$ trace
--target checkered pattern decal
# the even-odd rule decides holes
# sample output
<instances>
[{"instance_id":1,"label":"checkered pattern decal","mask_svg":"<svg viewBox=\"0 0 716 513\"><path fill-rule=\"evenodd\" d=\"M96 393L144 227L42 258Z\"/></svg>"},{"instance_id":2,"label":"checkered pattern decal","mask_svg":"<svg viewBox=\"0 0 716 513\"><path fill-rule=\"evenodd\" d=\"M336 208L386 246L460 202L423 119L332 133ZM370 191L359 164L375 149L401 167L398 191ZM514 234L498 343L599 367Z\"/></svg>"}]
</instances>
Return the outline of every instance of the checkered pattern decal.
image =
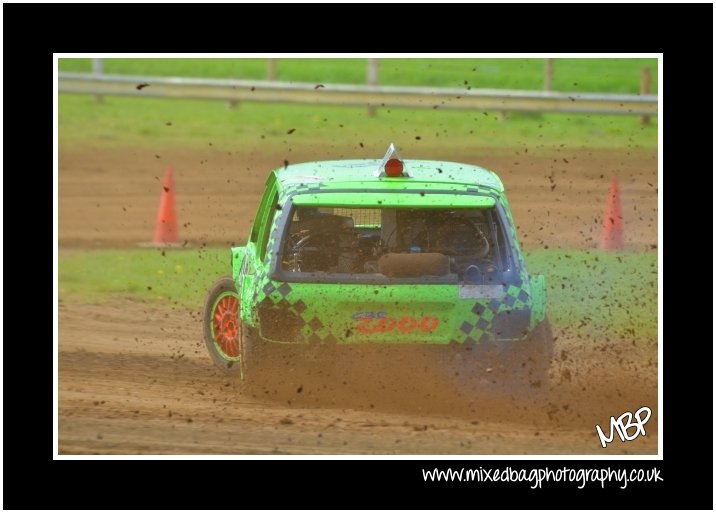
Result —
<instances>
[{"instance_id":1,"label":"checkered pattern decal","mask_svg":"<svg viewBox=\"0 0 716 513\"><path fill-rule=\"evenodd\" d=\"M450 342L461 344L474 344L483 343L491 339L493 330L493 320L499 313L509 311L531 311L531 299L528 293L522 286L523 280L519 283L508 285L506 293L502 301L497 299L478 301L474 303L457 330L456 335Z\"/></svg>"},{"instance_id":2,"label":"checkered pattern decal","mask_svg":"<svg viewBox=\"0 0 716 513\"><path fill-rule=\"evenodd\" d=\"M295 297L294 290L290 283L272 281L262 274L256 289L254 303L261 307L273 309L286 315L296 314L301 331L301 336L291 342L307 342L311 344L335 344L337 341L334 335L330 332L330 328L320 317L319 313L310 308L300 297Z\"/></svg>"}]
</instances>

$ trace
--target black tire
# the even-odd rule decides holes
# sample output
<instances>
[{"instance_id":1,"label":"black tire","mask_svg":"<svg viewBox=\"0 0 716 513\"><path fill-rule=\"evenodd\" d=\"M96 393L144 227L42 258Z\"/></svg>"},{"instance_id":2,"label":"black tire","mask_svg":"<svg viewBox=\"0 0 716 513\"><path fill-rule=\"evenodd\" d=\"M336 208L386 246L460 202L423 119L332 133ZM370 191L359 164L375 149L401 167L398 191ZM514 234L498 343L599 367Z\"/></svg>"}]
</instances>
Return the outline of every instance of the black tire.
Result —
<instances>
[{"instance_id":1,"label":"black tire","mask_svg":"<svg viewBox=\"0 0 716 513\"><path fill-rule=\"evenodd\" d=\"M262 348L262 341L256 330L246 325L242 325L241 336L242 359L241 362L241 378L244 385L248 387L258 384L261 380L266 378L261 373L261 366L259 363L263 358L263 354L260 355Z\"/></svg>"},{"instance_id":2,"label":"black tire","mask_svg":"<svg viewBox=\"0 0 716 513\"><path fill-rule=\"evenodd\" d=\"M242 335L245 330L241 324L238 315L239 297L231 276L222 276L211 287L204 304L203 327L204 340L210 355L216 366L227 374L239 375L243 378L245 373L243 369L247 363L244 353L244 339ZM233 307L234 303L236 307L235 313Z\"/></svg>"}]
</instances>

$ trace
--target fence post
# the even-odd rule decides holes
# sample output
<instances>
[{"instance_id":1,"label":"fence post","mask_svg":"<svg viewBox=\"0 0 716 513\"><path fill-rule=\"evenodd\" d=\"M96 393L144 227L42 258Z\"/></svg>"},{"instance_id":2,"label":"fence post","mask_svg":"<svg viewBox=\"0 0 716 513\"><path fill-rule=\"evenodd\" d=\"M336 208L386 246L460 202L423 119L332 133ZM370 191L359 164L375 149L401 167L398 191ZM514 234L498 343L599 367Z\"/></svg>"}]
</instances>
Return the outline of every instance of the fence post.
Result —
<instances>
[{"instance_id":1,"label":"fence post","mask_svg":"<svg viewBox=\"0 0 716 513\"><path fill-rule=\"evenodd\" d=\"M543 87L544 91L551 92L553 89L554 67L554 59L550 58L546 58L544 64L544 70Z\"/></svg>"},{"instance_id":2,"label":"fence post","mask_svg":"<svg viewBox=\"0 0 716 513\"><path fill-rule=\"evenodd\" d=\"M277 59L273 58L269 58L267 61L267 81L275 81L277 77Z\"/></svg>"},{"instance_id":3,"label":"fence post","mask_svg":"<svg viewBox=\"0 0 716 513\"><path fill-rule=\"evenodd\" d=\"M640 95L647 95L651 93L651 70L648 66L641 69ZM650 124L650 116L644 114L641 118L641 125L645 126Z\"/></svg>"},{"instance_id":4,"label":"fence post","mask_svg":"<svg viewBox=\"0 0 716 513\"><path fill-rule=\"evenodd\" d=\"M230 109L232 109L236 108L239 104L240 103L236 100L228 100L227 104L227 108ZM236 79L238 77L231 76L230 78L232 79Z\"/></svg>"},{"instance_id":5,"label":"fence post","mask_svg":"<svg viewBox=\"0 0 716 513\"><path fill-rule=\"evenodd\" d=\"M103 75L103 60L99 58L92 58L92 73L95 75ZM103 95L95 95L95 99L96 103L103 103Z\"/></svg>"},{"instance_id":6,"label":"fence post","mask_svg":"<svg viewBox=\"0 0 716 513\"><path fill-rule=\"evenodd\" d=\"M368 58L367 61L367 84L370 86L377 86L379 81L378 77L379 63L379 59L373 58ZM376 113L376 106L367 106L367 112L369 117L374 117Z\"/></svg>"}]
</instances>

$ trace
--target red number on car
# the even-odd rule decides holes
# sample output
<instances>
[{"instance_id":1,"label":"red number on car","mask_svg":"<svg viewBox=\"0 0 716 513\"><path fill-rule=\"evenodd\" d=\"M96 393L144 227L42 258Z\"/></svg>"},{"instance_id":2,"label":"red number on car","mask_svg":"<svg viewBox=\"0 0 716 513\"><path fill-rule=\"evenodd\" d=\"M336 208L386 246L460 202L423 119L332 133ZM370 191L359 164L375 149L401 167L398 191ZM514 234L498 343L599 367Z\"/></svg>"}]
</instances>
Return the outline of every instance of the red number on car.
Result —
<instances>
[{"instance_id":1,"label":"red number on car","mask_svg":"<svg viewBox=\"0 0 716 513\"><path fill-rule=\"evenodd\" d=\"M438 328L439 324L439 318L432 316L424 316L419 320L411 316L403 316L397 321L393 318L389 317L385 317L377 319L359 319L356 325L356 329L363 334L386 333L396 330L396 329L402 333L409 333L419 328L424 332L431 332Z\"/></svg>"}]
</instances>

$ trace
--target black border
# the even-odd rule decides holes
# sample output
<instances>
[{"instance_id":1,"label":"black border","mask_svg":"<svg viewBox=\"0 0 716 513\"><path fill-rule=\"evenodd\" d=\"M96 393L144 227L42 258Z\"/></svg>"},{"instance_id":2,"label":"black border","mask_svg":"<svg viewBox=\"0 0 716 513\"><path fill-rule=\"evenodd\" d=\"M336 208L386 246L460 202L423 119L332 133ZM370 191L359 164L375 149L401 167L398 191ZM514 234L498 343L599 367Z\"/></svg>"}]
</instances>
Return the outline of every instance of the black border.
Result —
<instances>
[{"instance_id":1,"label":"black border","mask_svg":"<svg viewBox=\"0 0 716 513\"><path fill-rule=\"evenodd\" d=\"M712 292L693 270L693 252L679 250L683 226L700 229L711 162L712 128L707 99L712 91L711 67L713 6L660 4L507 5L429 4L264 5L121 4L25 5L5 4L4 13L5 200L6 280L4 340L4 507L14 509L150 508L165 509L264 508L440 508L661 509L670 507L712 509L712 499L712 426L712 345L698 326L709 321L699 291ZM661 468L663 483L577 490L573 485L554 485L537 491L521 486L424 483L420 473L421 467L463 467L466 462L378 461L52 461L51 247L52 63L52 52L162 52L284 52L288 49L299 52L663 52L664 93L664 327L664 461L505 461L514 468L561 467ZM678 314L687 308L686 332ZM230 476L219 489L217 476ZM691 408L693 396L701 407Z\"/></svg>"}]
</instances>

